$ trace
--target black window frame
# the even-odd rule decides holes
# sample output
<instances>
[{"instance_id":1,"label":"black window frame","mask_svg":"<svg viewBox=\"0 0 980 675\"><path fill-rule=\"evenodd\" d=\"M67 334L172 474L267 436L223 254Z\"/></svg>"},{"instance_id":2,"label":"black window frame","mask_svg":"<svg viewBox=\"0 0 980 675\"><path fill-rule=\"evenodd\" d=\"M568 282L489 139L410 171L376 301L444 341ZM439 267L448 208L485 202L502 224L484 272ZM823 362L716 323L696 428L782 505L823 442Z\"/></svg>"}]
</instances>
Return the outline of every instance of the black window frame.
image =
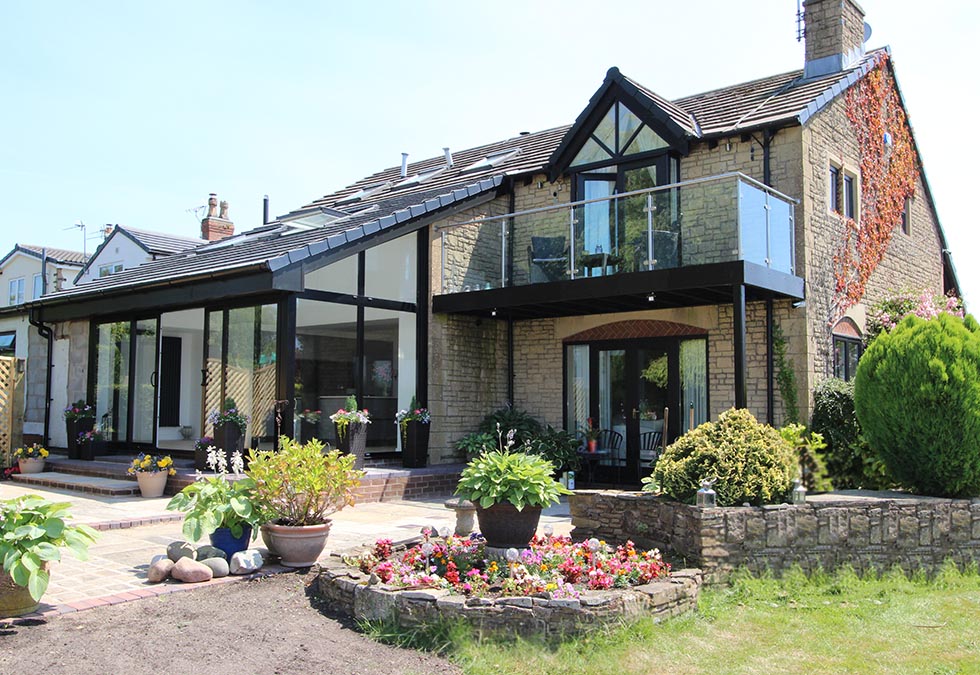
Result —
<instances>
[{"instance_id":1,"label":"black window frame","mask_svg":"<svg viewBox=\"0 0 980 675\"><path fill-rule=\"evenodd\" d=\"M841 168L831 163L829 170L829 190L830 210L837 213L841 213Z\"/></svg>"},{"instance_id":2,"label":"black window frame","mask_svg":"<svg viewBox=\"0 0 980 675\"><path fill-rule=\"evenodd\" d=\"M842 185L843 215L846 217L856 221L857 219L857 177L845 171L842 174Z\"/></svg>"},{"instance_id":3,"label":"black window frame","mask_svg":"<svg viewBox=\"0 0 980 675\"><path fill-rule=\"evenodd\" d=\"M849 336L837 335L833 335L832 344L833 373L835 377L847 381L853 380L856 374L856 365L853 373L851 370L851 360L850 356L855 349L858 355L854 361L855 364L859 362L863 352L864 345L862 339ZM842 345L842 356L838 360L837 351L838 345Z\"/></svg>"},{"instance_id":4,"label":"black window frame","mask_svg":"<svg viewBox=\"0 0 980 675\"><path fill-rule=\"evenodd\" d=\"M5 357L14 357L16 354L16 346L17 331L0 331L0 337L7 337L9 336L13 338L10 347L0 347L0 356Z\"/></svg>"}]
</instances>

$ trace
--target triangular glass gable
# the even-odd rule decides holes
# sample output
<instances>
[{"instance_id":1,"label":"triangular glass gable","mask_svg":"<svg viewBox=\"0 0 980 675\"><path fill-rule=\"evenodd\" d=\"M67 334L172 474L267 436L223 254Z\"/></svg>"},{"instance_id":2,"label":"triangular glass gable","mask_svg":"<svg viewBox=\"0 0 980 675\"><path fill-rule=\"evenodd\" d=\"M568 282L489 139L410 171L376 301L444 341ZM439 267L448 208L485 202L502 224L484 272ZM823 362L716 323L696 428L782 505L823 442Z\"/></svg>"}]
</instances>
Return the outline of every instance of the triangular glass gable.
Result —
<instances>
[{"instance_id":1,"label":"triangular glass gable","mask_svg":"<svg viewBox=\"0 0 980 675\"><path fill-rule=\"evenodd\" d=\"M569 166L580 166L640 153L653 151L669 147L669 143L639 119L637 115L620 102L616 102L603 117Z\"/></svg>"}]
</instances>

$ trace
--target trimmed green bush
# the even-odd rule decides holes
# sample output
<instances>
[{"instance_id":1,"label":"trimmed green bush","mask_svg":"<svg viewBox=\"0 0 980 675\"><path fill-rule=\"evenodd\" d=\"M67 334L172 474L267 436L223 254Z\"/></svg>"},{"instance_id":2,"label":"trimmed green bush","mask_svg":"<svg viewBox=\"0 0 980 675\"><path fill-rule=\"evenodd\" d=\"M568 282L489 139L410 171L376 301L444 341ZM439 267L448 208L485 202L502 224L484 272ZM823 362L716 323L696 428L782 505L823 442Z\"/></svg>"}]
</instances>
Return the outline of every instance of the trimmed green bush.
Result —
<instances>
[{"instance_id":1,"label":"trimmed green bush","mask_svg":"<svg viewBox=\"0 0 980 675\"><path fill-rule=\"evenodd\" d=\"M893 485L893 481L888 478L883 461L870 447L863 437L854 406L854 384L834 377L820 383L814 390L814 405L810 428L813 432L821 434L826 444L823 455L826 472L835 489L884 489Z\"/></svg>"},{"instance_id":2,"label":"trimmed green bush","mask_svg":"<svg viewBox=\"0 0 980 675\"><path fill-rule=\"evenodd\" d=\"M882 458L889 473L904 487L924 495L951 497L972 497L980 495L980 326L971 316L963 319L944 314L928 321L912 316L906 318L890 332L880 334L868 348L860 361L855 382L855 409L868 443Z\"/></svg>"},{"instance_id":3,"label":"trimmed green bush","mask_svg":"<svg viewBox=\"0 0 980 675\"><path fill-rule=\"evenodd\" d=\"M658 485L667 494L681 501L692 503L702 480L717 479L713 487L717 494L717 503L722 506L740 505L747 502L756 505L779 502L789 493L792 479L800 473L795 450L774 428L759 423L747 410L733 408L721 414L717 422L707 422L682 436L665 450L654 470L654 480L646 486Z\"/></svg>"}]
</instances>

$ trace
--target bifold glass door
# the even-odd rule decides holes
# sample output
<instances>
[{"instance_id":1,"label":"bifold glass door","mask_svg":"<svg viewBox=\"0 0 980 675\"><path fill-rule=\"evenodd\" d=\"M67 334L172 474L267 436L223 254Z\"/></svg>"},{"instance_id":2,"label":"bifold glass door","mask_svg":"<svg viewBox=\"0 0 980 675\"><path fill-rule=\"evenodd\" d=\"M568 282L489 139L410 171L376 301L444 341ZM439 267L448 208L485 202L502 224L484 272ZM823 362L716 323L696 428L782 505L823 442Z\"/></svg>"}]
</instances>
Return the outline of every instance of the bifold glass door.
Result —
<instances>
[{"instance_id":1,"label":"bifold glass door","mask_svg":"<svg viewBox=\"0 0 980 675\"><path fill-rule=\"evenodd\" d=\"M92 375L92 396L96 410L96 426L102 433L105 440L114 443L129 443L138 446L152 446L155 442L157 407L156 393L159 325L157 318L99 323L94 328L94 347Z\"/></svg>"}]
</instances>

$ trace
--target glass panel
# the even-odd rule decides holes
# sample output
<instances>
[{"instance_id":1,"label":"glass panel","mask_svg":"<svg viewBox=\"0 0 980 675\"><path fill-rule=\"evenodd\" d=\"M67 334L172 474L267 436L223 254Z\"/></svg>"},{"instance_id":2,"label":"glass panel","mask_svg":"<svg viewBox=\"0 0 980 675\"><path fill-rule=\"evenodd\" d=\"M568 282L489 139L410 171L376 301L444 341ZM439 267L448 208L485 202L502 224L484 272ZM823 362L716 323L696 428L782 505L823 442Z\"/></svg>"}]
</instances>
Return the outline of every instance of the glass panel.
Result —
<instances>
[{"instance_id":1,"label":"glass panel","mask_svg":"<svg viewBox=\"0 0 980 675\"><path fill-rule=\"evenodd\" d=\"M707 343L705 339L681 340L680 347L680 369L681 397L683 414L681 424L682 431L686 432L708 420L707 401Z\"/></svg>"},{"instance_id":2,"label":"glass panel","mask_svg":"<svg viewBox=\"0 0 980 675\"><path fill-rule=\"evenodd\" d=\"M626 354L625 350L600 350L599 355L599 429L615 431L623 439L609 457L601 459L600 464L610 466L621 466L625 464L626 442Z\"/></svg>"},{"instance_id":3,"label":"glass panel","mask_svg":"<svg viewBox=\"0 0 980 675\"><path fill-rule=\"evenodd\" d=\"M639 456L641 467L648 468L656 455L657 449L662 446L663 421L664 410L668 405L668 353L663 347L652 349L638 349L639 389L637 407L640 449Z\"/></svg>"},{"instance_id":4,"label":"glass panel","mask_svg":"<svg viewBox=\"0 0 980 675\"><path fill-rule=\"evenodd\" d=\"M246 447L271 448L274 444L276 432L274 414L274 405L276 398L276 357L277 311L276 304L232 309L228 311L228 343L225 375L223 409L235 408L246 413L251 418L245 434Z\"/></svg>"},{"instance_id":5,"label":"glass panel","mask_svg":"<svg viewBox=\"0 0 980 675\"><path fill-rule=\"evenodd\" d=\"M570 214L568 207L526 216L519 216L512 219L511 233L513 250L527 253L515 253L514 260L512 285L520 285L564 280L570 278L570 250L569 246Z\"/></svg>"},{"instance_id":6,"label":"glass panel","mask_svg":"<svg viewBox=\"0 0 980 675\"><path fill-rule=\"evenodd\" d=\"M207 324L208 328L206 350L207 356L205 365L206 375L203 397L204 403L203 407L202 436L214 438L214 428L207 418L211 411L220 410L222 406L223 379L222 375L223 349L223 311L208 312Z\"/></svg>"},{"instance_id":7,"label":"glass panel","mask_svg":"<svg viewBox=\"0 0 980 675\"><path fill-rule=\"evenodd\" d=\"M339 261L305 274L304 279L305 289L342 293L355 295L357 291L357 255L353 255Z\"/></svg>"},{"instance_id":8,"label":"glass panel","mask_svg":"<svg viewBox=\"0 0 980 675\"><path fill-rule=\"evenodd\" d=\"M634 133L642 124L641 120L627 108L620 103L616 103L619 110L619 140L620 148L616 148L618 152L623 153L623 148L631 139Z\"/></svg>"},{"instance_id":9,"label":"glass panel","mask_svg":"<svg viewBox=\"0 0 980 675\"><path fill-rule=\"evenodd\" d=\"M593 132L593 137L611 150L616 150L616 106L612 106L605 115Z\"/></svg>"},{"instance_id":10,"label":"glass panel","mask_svg":"<svg viewBox=\"0 0 980 675\"><path fill-rule=\"evenodd\" d=\"M571 345L566 348L566 373L567 377L566 390L568 398L566 402L567 416L567 431L576 435L587 426L587 420L589 416L589 398L590 382L589 345Z\"/></svg>"},{"instance_id":11,"label":"glass panel","mask_svg":"<svg viewBox=\"0 0 980 675\"><path fill-rule=\"evenodd\" d=\"M639 132L636 137L622 153L627 155L633 154L661 149L669 147L669 144L649 127L645 125Z\"/></svg>"},{"instance_id":12,"label":"glass panel","mask_svg":"<svg viewBox=\"0 0 980 675\"><path fill-rule=\"evenodd\" d=\"M849 341L845 343L847 350L847 379L852 380L856 375L860 353L860 343Z\"/></svg>"},{"instance_id":13,"label":"glass panel","mask_svg":"<svg viewBox=\"0 0 980 675\"><path fill-rule=\"evenodd\" d=\"M133 414L133 431L131 439L134 443L152 443L155 423L154 407L157 389L154 385L154 374L157 368L157 320L136 321L135 351L132 386L134 387Z\"/></svg>"},{"instance_id":14,"label":"glass panel","mask_svg":"<svg viewBox=\"0 0 980 675\"><path fill-rule=\"evenodd\" d=\"M413 233L369 249L365 253L365 294L369 297L408 302L417 302L417 265L416 261L417 247L417 235Z\"/></svg>"},{"instance_id":15,"label":"glass panel","mask_svg":"<svg viewBox=\"0 0 980 675\"><path fill-rule=\"evenodd\" d=\"M583 234L583 249L579 256L579 262L586 276L595 276L608 273L608 255L614 252L611 233L616 223L616 201L601 201L582 206L583 222L581 226ZM614 193L615 184L612 180L598 179L585 179L583 183L583 200L601 199L610 197Z\"/></svg>"},{"instance_id":16,"label":"glass panel","mask_svg":"<svg viewBox=\"0 0 980 675\"><path fill-rule=\"evenodd\" d=\"M650 200L656 206L656 193L636 195L620 200L620 219L623 224L624 238L620 253L623 259L622 271L643 271L648 269L650 231L647 207ZM624 171L624 187L626 192L654 188L657 183L657 167L652 165Z\"/></svg>"},{"instance_id":17,"label":"glass panel","mask_svg":"<svg viewBox=\"0 0 980 675\"><path fill-rule=\"evenodd\" d=\"M502 272L504 256L502 236L507 224L503 219L485 223L477 222L443 231L441 250L443 259L442 293L454 293L484 290L503 286ZM515 235L523 245L527 245L532 231L527 228ZM559 211L546 212L553 220ZM567 219L564 228L558 232L567 232ZM515 269L515 276L522 276L519 271ZM525 284L528 277L523 276Z\"/></svg>"},{"instance_id":18,"label":"glass panel","mask_svg":"<svg viewBox=\"0 0 980 675\"><path fill-rule=\"evenodd\" d=\"M845 345L844 341L834 337L833 342L833 358L834 376L841 379L846 379L845 360Z\"/></svg>"},{"instance_id":19,"label":"glass panel","mask_svg":"<svg viewBox=\"0 0 980 675\"><path fill-rule=\"evenodd\" d=\"M343 407L346 397L356 391L357 336L356 307L299 299L297 305L295 352L296 356L295 389L297 418L294 422L295 434L304 441L314 437L335 443L333 427L328 418L330 414ZM320 411L320 415L304 415L305 411Z\"/></svg>"},{"instance_id":20,"label":"glass panel","mask_svg":"<svg viewBox=\"0 0 980 675\"><path fill-rule=\"evenodd\" d=\"M398 443L395 415L399 409L407 408L415 391L416 347L415 314L368 308L365 312L364 337L364 400L360 403L370 411L372 423L368 427L368 444L381 451L394 450Z\"/></svg>"},{"instance_id":21,"label":"glass panel","mask_svg":"<svg viewBox=\"0 0 980 675\"><path fill-rule=\"evenodd\" d=\"M741 259L762 265L767 265L766 193L746 183L739 181L739 219L741 226Z\"/></svg>"},{"instance_id":22,"label":"glass panel","mask_svg":"<svg viewBox=\"0 0 980 675\"><path fill-rule=\"evenodd\" d=\"M770 266L774 269L787 273L793 273L794 269L793 231L794 225L792 217L793 209L792 205L774 196L769 196L770 238Z\"/></svg>"},{"instance_id":23,"label":"glass panel","mask_svg":"<svg viewBox=\"0 0 980 675\"><path fill-rule=\"evenodd\" d=\"M570 165L577 166L610 159L611 155L600 145L591 136L585 143Z\"/></svg>"},{"instance_id":24,"label":"glass panel","mask_svg":"<svg viewBox=\"0 0 980 675\"><path fill-rule=\"evenodd\" d=\"M123 441L127 440L129 404L130 338L130 322L100 323L96 330L96 380L95 393L96 423L104 432L106 440Z\"/></svg>"}]
</instances>

